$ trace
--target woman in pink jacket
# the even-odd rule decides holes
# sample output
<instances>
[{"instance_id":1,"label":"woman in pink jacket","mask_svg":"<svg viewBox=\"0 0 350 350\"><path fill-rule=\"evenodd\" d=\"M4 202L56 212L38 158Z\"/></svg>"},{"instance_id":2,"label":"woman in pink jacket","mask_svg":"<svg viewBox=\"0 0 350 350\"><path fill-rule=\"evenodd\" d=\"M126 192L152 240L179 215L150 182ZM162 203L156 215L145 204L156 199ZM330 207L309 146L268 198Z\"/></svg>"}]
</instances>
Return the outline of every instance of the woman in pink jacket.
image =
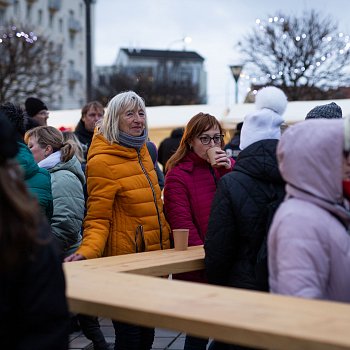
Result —
<instances>
[{"instance_id":1,"label":"woman in pink jacket","mask_svg":"<svg viewBox=\"0 0 350 350\"><path fill-rule=\"evenodd\" d=\"M220 124L216 118L210 114L198 113L188 123L176 153L167 161L164 194L164 202L166 217L172 229L189 228L189 246L203 245L207 228L211 205L216 189L216 184L221 177L232 170L234 161L228 158L224 150L217 150L216 155L216 166L212 167L208 161L207 150L212 147L217 146L222 149L224 145L223 138L223 131ZM188 336L186 338L184 350L195 349L206 349L207 340ZM185 274L177 275L176 278L200 282L205 282L204 270Z\"/></svg>"},{"instance_id":2,"label":"woman in pink jacket","mask_svg":"<svg viewBox=\"0 0 350 350\"><path fill-rule=\"evenodd\" d=\"M349 208L346 202L350 194L348 185L350 177L350 127L349 120L340 119L336 120L326 120L320 119L306 121L291 127L282 135L277 151L280 171L287 184L286 189L287 196L276 212L268 237L269 275L270 288L273 293L285 294L299 297L321 299L345 302L350 302L350 237L349 233L350 215Z\"/></svg>"}]
</instances>

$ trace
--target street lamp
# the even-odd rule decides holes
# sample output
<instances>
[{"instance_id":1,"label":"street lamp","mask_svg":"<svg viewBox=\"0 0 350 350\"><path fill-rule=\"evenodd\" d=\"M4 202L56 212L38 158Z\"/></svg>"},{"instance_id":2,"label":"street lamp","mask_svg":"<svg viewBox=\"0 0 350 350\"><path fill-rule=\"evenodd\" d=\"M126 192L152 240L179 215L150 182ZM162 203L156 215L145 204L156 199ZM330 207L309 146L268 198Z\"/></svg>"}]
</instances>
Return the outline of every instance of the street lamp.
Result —
<instances>
[{"instance_id":1,"label":"street lamp","mask_svg":"<svg viewBox=\"0 0 350 350\"><path fill-rule=\"evenodd\" d=\"M243 65L230 65L229 67L234 78L235 82L235 103L238 104L238 82L241 72L243 68Z\"/></svg>"},{"instance_id":2,"label":"street lamp","mask_svg":"<svg viewBox=\"0 0 350 350\"><path fill-rule=\"evenodd\" d=\"M95 0L84 0L85 4L86 12L85 24L86 28L86 38L85 36L86 44L86 98L87 102L91 101L92 97L92 52L91 25L91 5L95 3L97 1Z\"/></svg>"}]
</instances>

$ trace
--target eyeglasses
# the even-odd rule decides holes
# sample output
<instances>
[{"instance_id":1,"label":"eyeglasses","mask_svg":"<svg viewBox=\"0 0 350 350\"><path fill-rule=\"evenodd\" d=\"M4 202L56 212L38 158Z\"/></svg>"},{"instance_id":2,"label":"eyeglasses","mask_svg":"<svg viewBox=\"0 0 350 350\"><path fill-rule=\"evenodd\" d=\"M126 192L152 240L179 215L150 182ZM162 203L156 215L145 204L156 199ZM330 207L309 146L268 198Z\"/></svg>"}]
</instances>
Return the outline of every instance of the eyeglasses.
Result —
<instances>
[{"instance_id":1,"label":"eyeglasses","mask_svg":"<svg viewBox=\"0 0 350 350\"><path fill-rule=\"evenodd\" d=\"M204 135L199 137L199 139L203 145L208 145L212 142L210 141L213 140L215 144L221 144L224 138L224 135L220 134L218 135L214 135L216 136L211 137L208 135Z\"/></svg>"}]
</instances>

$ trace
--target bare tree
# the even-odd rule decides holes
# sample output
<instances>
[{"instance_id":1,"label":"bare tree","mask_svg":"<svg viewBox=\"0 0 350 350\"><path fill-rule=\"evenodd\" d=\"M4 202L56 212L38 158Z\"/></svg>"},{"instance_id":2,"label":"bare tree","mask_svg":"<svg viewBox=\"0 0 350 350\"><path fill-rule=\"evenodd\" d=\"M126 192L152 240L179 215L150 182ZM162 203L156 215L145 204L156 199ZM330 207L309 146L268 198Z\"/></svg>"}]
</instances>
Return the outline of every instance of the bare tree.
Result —
<instances>
[{"instance_id":1,"label":"bare tree","mask_svg":"<svg viewBox=\"0 0 350 350\"><path fill-rule=\"evenodd\" d=\"M316 11L312 10L299 17L288 16L282 13L270 17L265 23L261 20L256 20L256 27L238 45L245 58L245 69L255 74L249 74L254 77L253 81L255 85L272 85L277 86L284 90L290 100L302 100L328 97L330 91L334 91L340 86L346 86L349 82L348 74L344 73L350 62L350 36L338 31L338 26L329 16L325 17Z\"/></svg>"},{"instance_id":2,"label":"bare tree","mask_svg":"<svg viewBox=\"0 0 350 350\"><path fill-rule=\"evenodd\" d=\"M58 44L54 43L43 35L36 35L33 31L26 27L19 27L11 23L0 27L0 102L8 101L11 102L20 102L30 95L34 95L52 101L52 97L57 89L61 78L62 58L62 47Z\"/></svg>"}]
</instances>

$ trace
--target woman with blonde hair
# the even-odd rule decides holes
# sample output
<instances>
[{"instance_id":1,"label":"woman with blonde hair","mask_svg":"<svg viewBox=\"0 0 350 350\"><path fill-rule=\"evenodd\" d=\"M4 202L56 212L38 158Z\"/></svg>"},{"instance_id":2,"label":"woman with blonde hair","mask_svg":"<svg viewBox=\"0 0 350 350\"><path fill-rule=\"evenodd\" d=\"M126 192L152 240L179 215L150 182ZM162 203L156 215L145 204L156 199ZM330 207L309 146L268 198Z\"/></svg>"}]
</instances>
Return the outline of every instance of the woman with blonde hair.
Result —
<instances>
[{"instance_id":1,"label":"woman with blonde hair","mask_svg":"<svg viewBox=\"0 0 350 350\"><path fill-rule=\"evenodd\" d=\"M71 261L157 250L170 248L169 234L170 230L169 226L165 219L161 197L161 192L153 162L147 149L146 142L148 137L147 118L145 104L142 98L132 91L128 91L114 96L107 106L104 117L98 124L89 150L87 164L87 182L88 194L87 213L84 223L84 232L83 241L77 252L65 260ZM116 336L115 349L127 349L148 350L152 348L154 337L154 329L147 328L113 321Z\"/></svg>"},{"instance_id":2,"label":"woman with blonde hair","mask_svg":"<svg viewBox=\"0 0 350 350\"><path fill-rule=\"evenodd\" d=\"M80 232L84 214L84 201L83 186L85 182L85 177L80 163L74 154L74 147L70 141L64 142L62 132L51 126L40 126L26 132L25 136L25 140L35 159L39 166L46 169L50 172L52 189L53 203L53 213L51 225L54 234L60 244L63 257L70 255L79 247L81 240L81 236Z\"/></svg>"},{"instance_id":3,"label":"woman with blonde hair","mask_svg":"<svg viewBox=\"0 0 350 350\"><path fill-rule=\"evenodd\" d=\"M228 158L223 148L224 144L224 137L222 128L218 120L210 114L199 113L188 122L179 146L176 152L168 161L166 167L167 172L164 191L164 202L166 213L166 217L172 229L184 228L189 229L189 246L195 246L204 244L212 201L216 190L217 183L222 176L231 171L234 161ZM203 339L187 335L184 349L206 349L208 339ZM207 282L203 271L175 275L174 278L200 282ZM212 166L209 161L207 151L213 147L218 147L216 154L216 165Z\"/></svg>"}]
</instances>

